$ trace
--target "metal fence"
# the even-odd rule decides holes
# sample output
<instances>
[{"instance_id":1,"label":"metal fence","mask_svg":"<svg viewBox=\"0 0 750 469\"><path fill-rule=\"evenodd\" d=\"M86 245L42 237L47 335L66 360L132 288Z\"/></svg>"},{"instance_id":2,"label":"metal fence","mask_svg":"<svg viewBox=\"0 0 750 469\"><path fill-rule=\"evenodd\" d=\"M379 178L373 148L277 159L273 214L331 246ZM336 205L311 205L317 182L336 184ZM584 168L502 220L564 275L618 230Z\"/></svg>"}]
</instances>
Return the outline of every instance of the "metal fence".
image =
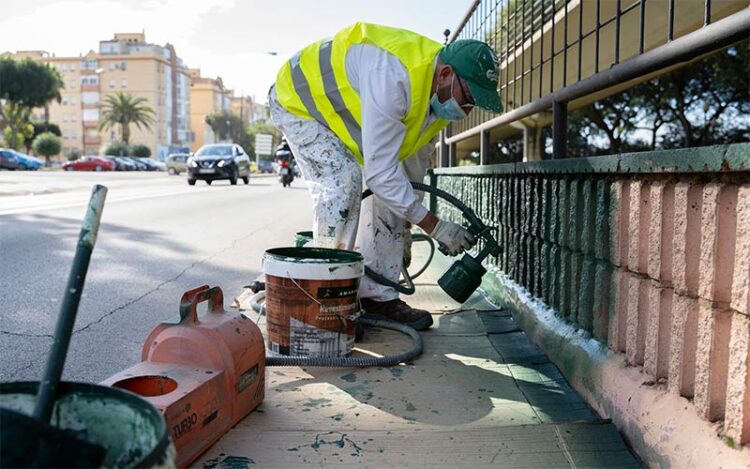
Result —
<instances>
[{"instance_id":1,"label":"metal fence","mask_svg":"<svg viewBox=\"0 0 750 469\"><path fill-rule=\"evenodd\" d=\"M496 51L500 64L500 95L504 104L504 113L498 116L476 108L468 118L452 124L446 131L440 150L441 167L455 163L455 143L484 134L494 127L506 125L541 112L552 110L553 157L558 158L565 154L565 136L568 105L572 101L596 93L600 96L616 93L617 86L673 65L686 62L746 38L750 29L750 11L746 1L670 0L477 0L471 6L450 41L458 39L478 39L488 42ZM482 135L480 151L487 152L486 136Z\"/></svg>"}]
</instances>

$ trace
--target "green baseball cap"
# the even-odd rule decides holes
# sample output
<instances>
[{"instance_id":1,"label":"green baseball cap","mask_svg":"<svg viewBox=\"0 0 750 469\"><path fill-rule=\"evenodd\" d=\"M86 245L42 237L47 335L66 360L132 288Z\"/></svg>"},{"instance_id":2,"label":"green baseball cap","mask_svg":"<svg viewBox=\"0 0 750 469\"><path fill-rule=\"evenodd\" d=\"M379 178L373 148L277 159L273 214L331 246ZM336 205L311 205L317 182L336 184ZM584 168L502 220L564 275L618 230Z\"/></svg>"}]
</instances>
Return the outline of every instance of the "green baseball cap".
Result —
<instances>
[{"instance_id":1,"label":"green baseball cap","mask_svg":"<svg viewBox=\"0 0 750 469\"><path fill-rule=\"evenodd\" d=\"M502 112L502 106L498 92L498 81L499 73L497 56L493 50L486 42L470 39L462 39L453 42L444 47L440 54L440 58L444 63L452 66L458 76L465 80L476 105L487 110L498 113Z\"/></svg>"}]
</instances>

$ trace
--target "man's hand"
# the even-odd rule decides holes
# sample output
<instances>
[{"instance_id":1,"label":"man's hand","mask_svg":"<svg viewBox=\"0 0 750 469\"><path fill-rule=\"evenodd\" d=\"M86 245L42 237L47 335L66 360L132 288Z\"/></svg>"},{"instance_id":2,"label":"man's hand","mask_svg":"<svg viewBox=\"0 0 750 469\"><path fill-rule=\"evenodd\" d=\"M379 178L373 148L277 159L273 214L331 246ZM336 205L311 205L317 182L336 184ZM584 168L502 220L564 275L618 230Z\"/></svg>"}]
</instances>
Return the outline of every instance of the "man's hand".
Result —
<instances>
[{"instance_id":1,"label":"man's hand","mask_svg":"<svg viewBox=\"0 0 750 469\"><path fill-rule=\"evenodd\" d=\"M440 251L448 255L454 256L470 248L476 243L476 239L473 235L460 225L452 222L438 220L433 231L428 234L440 243Z\"/></svg>"}]
</instances>

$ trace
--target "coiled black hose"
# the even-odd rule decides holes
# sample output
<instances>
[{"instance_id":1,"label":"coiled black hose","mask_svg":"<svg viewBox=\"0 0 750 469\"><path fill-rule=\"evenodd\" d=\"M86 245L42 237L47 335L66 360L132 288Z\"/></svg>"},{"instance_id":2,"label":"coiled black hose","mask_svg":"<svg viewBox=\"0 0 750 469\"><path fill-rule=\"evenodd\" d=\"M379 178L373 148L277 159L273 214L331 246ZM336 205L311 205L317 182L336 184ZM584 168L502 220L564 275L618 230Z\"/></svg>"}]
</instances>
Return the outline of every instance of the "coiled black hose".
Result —
<instances>
[{"instance_id":1,"label":"coiled black hose","mask_svg":"<svg viewBox=\"0 0 750 469\"><path fill-rule=\"evenodd\" d=\"M380 357L300 357L296 356L266 357L266 366L290 366L313 367L370 367L374 366L387 367L409 362L420 355L423 349L423 341L421 335L414 329L408 326L394 321L360 318L357 323L370 327L378 327L398 331L410 336L413 342L413 347L409 350L399 354Z\"/></svg>"},{"instance_id":2,"label":"coiled black hose","mask_svg":"<svg viewBox=\"0 0 750 469\"><path fill-rule=\"evenodd\" d=\"M416 330L409 326L394 321L378 319L361 318L356 321L358 325L370 327L378 327L397 331L408 335L412 340L412 348L399 354L380 357L310 357L288 356L266 357L266 366L290 366L313 367L366 367L377 366L386 367L408 362L421 355L423 348L423 340L421 336ZM258 290L250 301L251 306L258 314L262 314L263 307L261 302L265 300L265 285L253 284Z\"/></svg>"}]
</instances>

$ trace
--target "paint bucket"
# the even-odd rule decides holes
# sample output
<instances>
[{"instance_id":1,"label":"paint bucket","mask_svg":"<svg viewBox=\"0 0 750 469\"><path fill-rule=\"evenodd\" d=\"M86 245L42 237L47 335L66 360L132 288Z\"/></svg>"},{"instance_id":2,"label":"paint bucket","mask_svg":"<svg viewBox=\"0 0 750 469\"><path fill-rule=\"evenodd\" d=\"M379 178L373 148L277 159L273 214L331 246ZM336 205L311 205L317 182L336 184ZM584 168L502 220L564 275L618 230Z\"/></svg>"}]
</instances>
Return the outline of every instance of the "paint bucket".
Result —
<instances>
[{"instance_id":1,"label":"paint bucket","mask_svg":"<svg viewBox=\"0 0 750 469\"><path fill-rule=\"evenodd\" d=\"M313 241L313 231L301 231L296 233L294 239L294 243L295 247L302 247Z\"/></svg>"},{"instance_id":2,"label":"paint bucket","mask_svg":"<svg viewBox=\"0 0 750 469\"><path fill-rule=\"evenodd\" d=\"M169 439L165 421L160 412L147 401L132 393L120 389L79 382L61 382L50 424L59 428L75 431L81 439L103 446L107 451L102 467L175 467L175 450ZM0 407L31 415L35 405L38 382L0 382Z\"/></svg>"},{"instance_id":3,"label":"paint bucket","mask_svg":"<svg viewBox=\"0 0 750 469\"><path fill-rule=\"evenodd\" d=\"M354 341L355 325L353 321L360 312L357 294L360 279L364 272L363 256L357 252L335 249L290 247L266 250L263 260L263 269L266 279L265 302L268 335L267 342L268 354L274 356L296 356L341 357L350 354Z\"/></svg>"}]
</instances>

